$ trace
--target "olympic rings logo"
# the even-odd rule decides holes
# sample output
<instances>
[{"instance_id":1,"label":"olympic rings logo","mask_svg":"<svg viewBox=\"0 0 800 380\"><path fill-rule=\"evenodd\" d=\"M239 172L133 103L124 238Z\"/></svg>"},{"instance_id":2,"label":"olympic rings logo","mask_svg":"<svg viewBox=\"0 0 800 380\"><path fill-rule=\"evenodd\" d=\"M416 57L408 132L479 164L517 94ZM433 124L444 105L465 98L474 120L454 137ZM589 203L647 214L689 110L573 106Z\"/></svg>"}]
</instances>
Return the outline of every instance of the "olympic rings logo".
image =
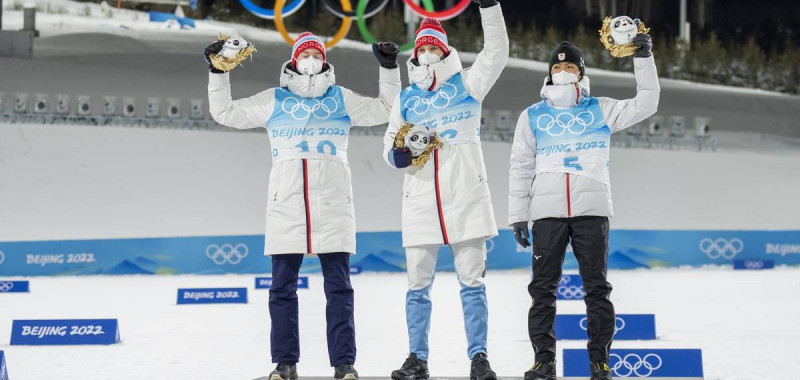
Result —
<instances>
[{"instance_id":1,"label":"olympic rings logo","mask_svg":"<svg viewBox=\"0 0 800 380\"><path fill-rule=\"evenodd\" d=\"M582 299L586 296L585 291L582 286L559 286L557 289L557 293L565 299Z\"/></svg>"},{"instance_id":2,"label":"olympic rings logo","mask_svg":"<svg viewBox=\"0 0 800 380\"><path fill-rule=\"evenodd\" d=\"M404 104L404 108L408 109L418 115L423 115L427 113L431 107L438 109L443 109L449 106L453 98L457 97L458 91L456 86L450 83L445 83L435 94L433 97L428 97L412 96L407 99Z\"/></svg>"},{"instance_id":3,"label":"olympic rings logo","mask_svg":"<svg viewBox=\"0 0 800 380\"><path fill-rule=\"evenodd\" d=\"M662 359L659 355L652 353L648 354L643 357L633 353L621 357L617 354L611 354L609 358L610 368L614 375L620 377L631 377L631 375L636 375L636 377L650 377L655 371L661 367L663 363Z\"/></svg>"},{"instance_id":4,"label":"olympic rings logo","mask_svg":"<svg viewBox=\"0 0 800 380\"><path fill-rule=\"evenodd\" d=\"M733 259L738 254L743 251L744 245L741 239L736 238L729 240L722 238L718 238L713 240L709 238L704 238L699 243L700 250L710 258L715 260L720 258L729 259Z\"/></svg>"},{"instance_id":5,"label":"olympic rings logo","mask_svg":"<svg viewBox=\"0 0 800 380\"><path fill-rule=\"evenodd\" d=\"M624 329L626 325L625 320L619 317L615 317L615 334L620 331ZM582 330L587 331L588 331L588 319L587 317L583 317L579 322L579 326Z\"/></svg>"},{"instance_id":6,"label":"olympic rings logo","mask_svg":"<svg viewBox=\"0 0 800 380\"><path fill-rule=\"evenodd\" d=\"M595 120L593 114L587 110L574 115L568 112L563 112L554 117L548 114L542 114L537 119L537 128L545 132L549 135L555 137L563 135L568 130L570 134L579 135L586 131L587 127L593 124Z\"/></svg>"},{"instance_id":7,"label":"olympic rings logo","mask_svg":"<svg viewBox=\"0 0 800 380\"><path fill-rule=\"evenodd\" d=\"M293 97L289 97L282 102L281 107L283 111L289 114L296 120L304 120L309 119L312 115L319 120L326 120L339 110L339 105L337 99L330 97L326 97L320 100L308 98L298 99Z\"/></svg>"},{"instance_id":8,"label":"olympic rings logo","mask_svg":"<svg viewBox=\"0 0 800 380\"><path fill-rule=\"evenodd\" d=\"M224 244L220 246L213 244L209 244L206 249L206 256L218 265L223 265L227 263L234 265L239 264L244 258L248 256L249 250L248 246L244 244L238 244L234 245L230 244Z\"/></svg>"},{"instance_id":9,"label":"olympic rings logo","mask_svg":"<svg viewBox=\"0 0 800 380\"><path fill-rule=\"evenodd\" d=\"M0 282L0 292L8 292L13 289L14 285L13 282Z\"/></svg>"},{"instance_id":10,"label":"olympic rings logo","mask_svg":"<svg viewBox=\"0 0 800 380\"><path fill-rule=\"evenodd\" d=\"M762 269L764 266L764 262L759 260L748 260L744 261L744 267L747 269Z\"/></svg>"},{"instance_id":11,"label":"olympic rings logo","mask_svg":"<svg viewBox=\"0 0 800 380\"><path fill-rule=\"evenodd\" d=\"M375 15L386 7L388 0L378 0L369 5L370 0L358 0L355 11L350 0L339 0L340 6L336 6L333 0L323 0L324 7L334 15L342 19L342 24L331 40L326 43L326 48L332 48L346 36L352 26L352 19L356 18L359 32L366 43L378 43L377 39L369 32L366 23L366 19ZM273 20L278 31L289 45L293 45L294 41L286 29L283 18L291 15L298 11L306 2L306 0L276 0L273 10L256 5L252 0L239 0L246 10L258 17ZM421 17L428 17L443 20L447 20L455 17L462 13L470 4L471 0L460 0L458 4L449 9L436 12L432 0L422 0L422 8L411 0L403 0L408 8L414 13ZM401 51L411 50L414 46L413 40L400 46Z\"/></svg>"}]
</instances>

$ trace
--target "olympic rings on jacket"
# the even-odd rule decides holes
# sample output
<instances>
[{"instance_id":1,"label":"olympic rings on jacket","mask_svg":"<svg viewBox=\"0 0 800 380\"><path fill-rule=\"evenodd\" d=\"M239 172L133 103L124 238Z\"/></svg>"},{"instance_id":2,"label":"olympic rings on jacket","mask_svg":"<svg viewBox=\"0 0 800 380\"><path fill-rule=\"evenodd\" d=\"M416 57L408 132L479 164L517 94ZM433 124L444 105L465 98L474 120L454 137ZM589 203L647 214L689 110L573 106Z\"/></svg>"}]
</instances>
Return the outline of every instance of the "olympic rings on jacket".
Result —
<instances>
[{"instance_id":1,"label":"olympic rings on jacket","mask_svg":"<svg viewBox=\"0 0 800 380\"><path fill-rule=\"evenodd\" d=\"M356 20L358 29L365 42L374 44L378 42L376 38L370 33L366 24L366 16L364 14L368 0L359 0L356 12ZM413 49L415 45L415 41L411 41L407 42L399 47L400 52ZM429 11L433 11L434 8L432 0L422 0L424 8Z\"/></svg>"},{"instance_id":2,"label":"olympic rings on jacket","mask_svg":"<svg viewBox=\"0 0 800 380\"><path fill-rule=\"evenodd\" d=\"M322 0L323 4L328 11L339 18L350 17L356 17L356 11L347 12L343 11L343 9L335 4L334 0ZM372 4L377 4L366 8L364 17L368 18L372 17L379 12L384 9L387 4L389 0L379 0L380 2Z\"/></svg>"},{"instance_id":3,"label":"olympic rings on jacket","mask_svg":"<svg viewBox=\"0 0 800 380\"><path fill-rule=\"evenodd\" d=\"M286 1L287 0L276 0L275 7L275 15L274 20L276 28L278 31L289 45L293 45L295 41L288 33L283 22L283 18L282 9ZM325 44L326 48L331 48L337 44L342 39L346 36L350 29L352 21L352 17L344 17L340 28L330 41ZM352 6L349 0L340 0L343 9L347 12L352 11Z\"/></svg>"},{"instance_id":4,"label":"olympic rings on jacket","mask_svg":"<svg viewBox=\"0 0 800 380\"><path fill-rule=\"evenodd\" d=\"M464 11L470 4L472 0L462 0L457 4L453 7L447 10L436 12L430 12L423 9L418 5L411 0L403 0L409 7L413 12L422 17L434 18L440 20L447 20L451 19L455 17Z\"/></svg>"},{"instance_id":5,"label":"olympic rings on jacket","mask_svg":"<svg viewBox=\"0 0 800 380\"><path fill-rule=\"evenodd\" d=\"M262 18L271 20L275 19L275 9L267 9L259 6L255 4L250 0L239 0L242 5L250 12L256 16ZM300 9L304 4L307 0L293 0L290 4L286 5L286 9L282 9L284 18L294 13Z\"/></svg>"}]
</instances>

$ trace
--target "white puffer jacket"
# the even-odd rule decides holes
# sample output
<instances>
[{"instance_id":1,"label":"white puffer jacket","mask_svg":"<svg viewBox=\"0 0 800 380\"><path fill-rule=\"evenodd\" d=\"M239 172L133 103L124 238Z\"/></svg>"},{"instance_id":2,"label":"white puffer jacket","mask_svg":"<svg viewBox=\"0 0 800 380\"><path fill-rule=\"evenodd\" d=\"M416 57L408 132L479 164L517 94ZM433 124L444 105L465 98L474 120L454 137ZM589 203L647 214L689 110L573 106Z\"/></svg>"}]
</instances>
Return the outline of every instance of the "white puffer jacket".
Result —
<instances>
[{"instance_id":1,"label":"white puffer jacket","mask_svg":"<svg viewBox=\"0 0 800 380\"><path fill-rule=\"evenodd\" d=\"M508 61L509 43L503 16L499 5L480 9L484 34L484 49L478 55L472 67L463 70L457 51L450 47L450 54L440 62L428 67L415 65L409 60L409 78L420 78L418 71L431 69L435 72L436 84L431 92L414 85L404 89L394 103L384 139L384 158L391 167L389 157L398 129L406 122L425 126L439 135L445 145L436 151L423 167L408 167L404 172L402 219L403 247L433 244L448 244L498 235L489 191L480 140L481 103L497 80Z\"/></svg>"},{"instance_id":2,"label":"white puffer jacket","mask_svg":"<svg viewBox=\"0 0 800 380\"><path fill-rule=\"evenodd\" d=\"M340 252L356 253L355 233L356 229L352 195L351 175L347 160L349 127L381 125L387 122L392 102L401 89L399 69L379 68L379 98L366 97L336 85L333 65L321 74L312 76L299 74L287 68L288 61L281 70L281 87L267 90L248 98L232 100L228 74L210 74L208 89L210 113L218 123L240 129L263 127L267 129L273 154L273 162L270 174L266 220L265 255L298 253L317 254Z\"/></svg>"},{"instance_id":3,"label":"white puffer jacket","mask_svg":"<svg viewBox=\"0 0 800 380\"><path fill-rule=\"evenodd\" d=\"M582 216L613 216L610 185L608 178L607 161L605 167L594 170L575 170L578 161L567 161L559 168L537 164L537 142L529 118L529 113L527 109L520 115L516 128L510 161L509 186L509 226L517 222L536 220L544 218L564 218ZM604 120L606 132L615 133L638 123L656 112L659 100L660 90L655 62L652 56L645 58L634 58L634 72L637 84L637 94L633 99L619 100L608 98L589 98L588 77L582 80L582 90L578 100L595 99ZM553 107L552 103L546 98L542 101L548 106L537 104L532 107ZM565 123L561 126L557 120L553 127L579 124ZM559 138L575 137L562 132ZM567 120L572 116L566 116L560 121ZM548 116L545 120L550 121L555 120ZM605 156L609 147L605 146ZM542 153L550 154L550 150Z\"/></svg>"}]
</instances>

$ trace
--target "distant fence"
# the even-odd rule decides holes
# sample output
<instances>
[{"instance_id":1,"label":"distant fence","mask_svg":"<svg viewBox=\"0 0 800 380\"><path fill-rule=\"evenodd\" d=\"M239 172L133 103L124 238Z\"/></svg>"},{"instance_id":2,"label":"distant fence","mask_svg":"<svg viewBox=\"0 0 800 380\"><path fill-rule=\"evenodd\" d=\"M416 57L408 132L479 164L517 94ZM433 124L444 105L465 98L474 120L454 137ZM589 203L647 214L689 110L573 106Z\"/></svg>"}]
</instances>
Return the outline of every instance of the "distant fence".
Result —
<instances>
[{"instance_id":1,"label":"distant fence","mask_svg":"<svg viewBox=\"0 0 800 380\"><path fill-rule=\"evenodd\" d=\"M163 274L267 273L271 271L270 260L263 255L265 237L261 235L188 237L14 242L0 242L0 276ZM612 230L610 236L609 269L630 269L687 266L720 265L732 266L736 260L769 260L778 265L800 266L800 231L723 231L701 230L696 231ZM352 257L351 265L367 272L400 272L405 270L405 256L400 231L387 232L362 232L357 234L358 254ZM531 251L516 244L511 231L502 229L499 236L487 241L489 270L528 269L531 264ZM445 246L436 266L441 270L454 270L452 256ZM321 271L318 259L309 256L301 269L304 273ZM577 263L572 254L568 253L564 265L564 269L577 269Z\"/></svg>"}]
</instances>

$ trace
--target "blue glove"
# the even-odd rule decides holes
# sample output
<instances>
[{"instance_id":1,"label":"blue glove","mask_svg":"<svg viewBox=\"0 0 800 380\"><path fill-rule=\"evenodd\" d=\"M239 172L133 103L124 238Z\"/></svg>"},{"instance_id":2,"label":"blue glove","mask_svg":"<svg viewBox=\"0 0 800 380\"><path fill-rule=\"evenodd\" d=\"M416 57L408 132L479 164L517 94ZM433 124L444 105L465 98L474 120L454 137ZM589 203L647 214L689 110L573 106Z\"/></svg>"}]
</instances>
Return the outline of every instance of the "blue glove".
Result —
<instances>
[{"instance_id":1,"label":"blue glove","mask_svg":"<svg viewBox=\"0 0 800 380\"><path fill-rule=\"evenodd\" d=\"M390 163L394 166L400 169L410 166L413 158L412 154L409 148L397 148L390 150L388 158Z\"/></svg>"}]
</instances>

